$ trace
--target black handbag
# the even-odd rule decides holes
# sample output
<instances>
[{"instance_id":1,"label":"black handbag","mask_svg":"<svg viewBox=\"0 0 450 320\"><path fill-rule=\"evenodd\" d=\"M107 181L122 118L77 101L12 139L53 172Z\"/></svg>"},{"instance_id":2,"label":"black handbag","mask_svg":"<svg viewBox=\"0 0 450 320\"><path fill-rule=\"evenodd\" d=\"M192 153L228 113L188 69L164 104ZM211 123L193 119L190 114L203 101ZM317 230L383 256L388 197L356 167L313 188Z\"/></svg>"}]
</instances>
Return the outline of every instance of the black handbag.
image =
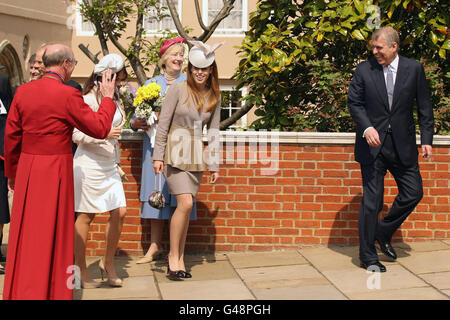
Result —
<instances>
[{"instance_id":1,"label":"black handbag","mask_svg":"<svg viewBox=\"0 0 450 320\"><path fill-rule=\"evenodd\" d=\"M165 207L165 199L162 193L161 188L161 174L157 174L159 175L159 188L158 188L150 194L149 199L149 203L152 207L157 209L161 209ZM155 176L155 189L156 187L156 174Z\"/></svg>"}]
</instances>

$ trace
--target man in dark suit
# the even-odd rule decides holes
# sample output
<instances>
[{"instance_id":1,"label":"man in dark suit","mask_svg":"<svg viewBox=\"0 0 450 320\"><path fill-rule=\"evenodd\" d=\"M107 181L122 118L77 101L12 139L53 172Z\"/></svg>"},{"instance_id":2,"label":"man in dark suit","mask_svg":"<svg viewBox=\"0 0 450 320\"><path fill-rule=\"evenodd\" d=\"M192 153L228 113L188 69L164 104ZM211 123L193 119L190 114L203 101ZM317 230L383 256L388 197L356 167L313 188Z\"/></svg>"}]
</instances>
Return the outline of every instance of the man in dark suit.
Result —
<instances>
[{"instance_id":1,"label":"man in dark suit","mask_svg":"<svg viewBox=\"0 0 450 320\"><path fill-rule=\"evenodd\" d=\"M8 77L4 74L0 73L0 247L2 242L3 236L3 225L10 222L10 218L8 202L8 196L7 179L4 174L4 138L5 128L7 116L12 99L12 94L10 82ZM4 274L4 268L0 265L0 274ZM3 261L4 259L0 250L0 260ZM4 68L3 66L0 66L0 70Z\"/></svg>"},{"instance_id":2,"label":"man in dark suit","mask_svg":"<svg viewBox=\"0 0 450 320\"><path fill-rule=\"evenodd\" d=\"M385 272L387 268L379 262L374 241L379 243L381 251L387 256L395 260L397 256L390 243L393 235L423 197L422 179L419 170L413 112L414 100L417 104L423 158L430 158L432 154L432 146L434 123L433 112L423 66L418 62L398 55L400 41L398 34L393 28L387 27L375 31L372 36L372 48L374 58L357 65L348 93L348 103L351 114L356 124L355 160L360 163L363 183L363 197L359 212L360 266L371 271ZM378 222L378 215L383 206L384 177L388 169L397 183L399 192L387 216Z\"/></svg>"}]
</instances>

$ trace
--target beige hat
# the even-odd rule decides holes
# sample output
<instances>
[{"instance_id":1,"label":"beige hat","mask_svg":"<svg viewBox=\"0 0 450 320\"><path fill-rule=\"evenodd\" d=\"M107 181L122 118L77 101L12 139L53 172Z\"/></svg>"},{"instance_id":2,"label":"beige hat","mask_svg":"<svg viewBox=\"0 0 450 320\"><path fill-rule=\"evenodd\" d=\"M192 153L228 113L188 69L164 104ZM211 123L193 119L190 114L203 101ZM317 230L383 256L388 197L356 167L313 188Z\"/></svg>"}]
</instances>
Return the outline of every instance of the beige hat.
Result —
<instances>
[{"instance_id":1,"label":"beige hat","mask_svg":"<svg viewBox=\"0 0 450 320\"><path fill-rule=\"evenodd\" d=\"M192 40L188 40L189 43L193 45L189 53L189 62L194 66L198 68L205 68L209 66L214 62L215 58L214 51L225 43L223 42L214 44L213 46L209 46L201 41Z\"/></svg>"},{"instance_id":2,"label":"beige hat","mask_svg":"<svg viewBox=\"0 0 450 320\"><path fill-rule=\"evenodd\" d=\"M116 54L109 54L105 56L95 65L94 69L94 73L96 74L100 74L105 71L109 69L110 69L113 74L118 72L123 69L124 65L124 61L122 57L120 55Z\"/></svg>"}]
</instances>

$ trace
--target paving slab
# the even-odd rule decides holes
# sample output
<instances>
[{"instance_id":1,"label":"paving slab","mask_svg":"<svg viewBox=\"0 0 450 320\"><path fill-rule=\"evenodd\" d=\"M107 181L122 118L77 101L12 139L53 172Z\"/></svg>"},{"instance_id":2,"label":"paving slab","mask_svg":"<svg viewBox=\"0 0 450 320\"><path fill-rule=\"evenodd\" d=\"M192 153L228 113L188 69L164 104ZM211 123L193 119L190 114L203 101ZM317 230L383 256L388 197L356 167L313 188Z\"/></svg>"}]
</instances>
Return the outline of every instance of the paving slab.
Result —
<instances>
[{"instance_id":1,"label":"paving slab","mask_svg":"<svg viewBox=\"0 0 450 320\"><path fill-rule=\"evenodd\" d=\"M423 274L419 275L423 280L435 287L441 290L445 289L449 289L450 291L450 272L443 272L441 273L437 273Z\"/></svg>"},{"instance_id":2,"label":"paving slab","mask_svg":"<svg viewBox=\"0 0 450 320\"><path fill-rule=\"evenodd\" d=\"M431 287L421 287L419 288L409 288L389 290L374 290L370 292L354 294L350 295L351 300L449 300L445 295Z\"/></svg>"},{"instance_id":3,"label":"paving slab","mask_svg":"<svg viewBox=\"0 0 450 320\"><path fill-rule=\"evenodd\" d=\"M291 287L279 288L257 289L253 291L258 300L347 300L347 298L332 285L319 285L315 286L307 286Z\"/></svg>"},{"instance_id":4,"label":"paving slab","mask_svg":"<svg viewBox=\"0 0 450 320\"><path fill-rule=\"evenodd\" d=\"M359 266L359 257L358 247L354 246L350 247L344 247L335 246L331 247L311 248L301 249L300 248L299 253L309 262L314 265L317 269L321 271L330 270L342 270L354 268Z\"/></svg>"},{"instance_id":5,"label":"paving slab","mask_svg":"<svg viewBox=\"0 0 450 320\"><path fill-rule=\"evenodd\" d=\"M218 280L225 279L238 278L237 274L231 265L228 261L198 261L194 262L185 260L187 272L188 271L192 274L193 278L184 280L185 281L212 280ZM167 278L167 262L157 263L152 265L152 270L154 271L154 275L158 282L162 282L165 283L174 281Z\"/></svg>"},{"instance_id":6,"label":"paving slab","mask_svg":"<svg viewBox=\"0 0 450 320\"><path fill-rule=\"evenodd\" d=\"M159 300L160 298L153 276L135 276L123 279L123 287L114 288L109 286L105 283L102 283L102 287L94 289L86 289L74 290L74 300L99 300L122 299L138 299Z\"/></svg>"},{"instance_id":7,"label":"paving slab","mask_svg":"<svg viewBox=\"0 0 450 320\"><path fill-rule=\"evenodd\" d=\"M411 256L400 258L398 258L398 262L403 265L412 272L417 274L443 272L450 271L450 250L441 250L439 251L419 252L415 252Z\"/></svg>"},{"instance_id":8,"label":"paving slab","mask_svg":"<svg viewBox=\"0 0 450 320\"><path fill-rule=\"evenodd\" d=\"M152 276L153 274L151 264L138 264L134 263L139 259L137 257L118 256L114 258L114 264L116 272L118 277L123 278L138 276ZM99 262L102 257L87 257L86 260L88 270L92 277L96 280L101 279L101 275L99 267Z\"/></svg>"},{"instance_id":9,"label":"paving slab","mask_svg":"<svg viewBox=\"0 0 450 320\"><path fill-rule=\"evenodd\" d=\"M301 256L297 250L291 250L287 251L260 252L256 253L252 252L248 253L228 253L227 255L232 265L236 268L247 268L256 267L273 266L286 265L307 264L308 262Z\"/></svg>"},{"instance_id":10,"label":"paving slab","mask_svg":"<svg viewBox=\"0 0 450 320\"><path fill-rule=\"evenodd\" d=\"M315 269L309 265L292 265L290 266L262 267L258 268L252 268L238 269L236 270L245 283L251 290L258 289L265 289L285 287L296 287L304 285L328 285L330 284L325 277L324 277Z\"/></svg>"},{"instance_id":11,"label":"paving slab","mask_svg":"<svg viewBox=\"0 0 450 320\"><path fill-rule=\"evenodd\" d=\"M420 252L434 251L441 250L450 250L450 244L448 244L443 241L427 241L425 242L417 242L401 243L403 242L396 243L392 243L393 247L400 250L396 250L399 255L401 250L402 251L406 253L411 253L411 251Z\"/></svg>"},{"instance_id":12,"label":"paving slab","mask_svg":"<svg viewBox=\"0 0 450 320\"><path fill-rule=\"evenodd\" d=\"M363 269L331 270L322 272L325 277L344 294L352 299L361 295L375 291L384 291L397 289L423 287L428 287L427 283L407 270L403 266L393 264L389 266L387 272L383 273L375 273L369 272Z\"/></svg>"},{"instance_id":13,"label":"paving slab","mask_svg":"<svg viewBox=\"0 0 450 320\"><path fill-rule=\"evenodd\" d=\"M183 280L179 281L163 282L159 283L159 287L163 300L254 300L255 298L246 286L238 279L224 279L220 280L190 281Z\"/></svg>"}]
</instances>

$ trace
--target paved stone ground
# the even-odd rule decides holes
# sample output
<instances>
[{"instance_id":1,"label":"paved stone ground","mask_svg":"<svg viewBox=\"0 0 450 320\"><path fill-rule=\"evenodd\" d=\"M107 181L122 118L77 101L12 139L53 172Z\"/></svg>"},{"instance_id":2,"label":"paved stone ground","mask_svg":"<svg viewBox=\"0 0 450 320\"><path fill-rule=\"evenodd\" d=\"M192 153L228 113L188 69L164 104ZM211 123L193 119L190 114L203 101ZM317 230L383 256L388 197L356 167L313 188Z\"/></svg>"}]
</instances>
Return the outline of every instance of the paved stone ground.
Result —
<instances>
[{"instance_id":1,"label":"paved stone ground","mask_svg":"<svg viewBox=\"0 0 450 320\"><path fill-rule=\"evenodd\" d=\"M318 246L306 247L294 250L268 252L224 253L187 255L186 260L187 269L192 273L193 278L176 281L169 280L166 276L167 269L164 259L141 265L134 263L141 257L116 256L116 270L125 283L122 288L113 288L102 282L98 266L99 257L88 257L88 268L95 280L103 283L99 289L79 289L73 291L75 300L258 300L394 300L450 300L450 240L440 241L393 244L398 254L398 260L392 263L380 253L380 259L387 267L387 273L369 273L359 267L358 246ZM2 295L4 276L0 274L0 293Z\"/></svg>"},{"instance_id":2,"label":"paved stone ground","mask_svg":"<svg viewBox=\"0 0 450 320\"><path fill-rule=\"evenodd\" d=\"M76 290L73 298L82 300L99 299L141 299L164 300L362 300L392 299L407 300L448 300L450 296L450 241L435 241L431 242L407 243L394 244L399 257L396 262L390 262L380 254L380 259L389 270L385 273L369 273L359 267L358 246L329 246L313 247L296 250L256 253L220 253L208 255L188 255L185 263L194 278L177 281L172 281L166 278L166 266L163 260L144 265L136 265L137 257L117 257L117 269L124 282L123 288L110 288L105 284L99 289ZM99 279L98 258L89 258L89 268L94 278Z\"/></svg>"}]
</instances>

